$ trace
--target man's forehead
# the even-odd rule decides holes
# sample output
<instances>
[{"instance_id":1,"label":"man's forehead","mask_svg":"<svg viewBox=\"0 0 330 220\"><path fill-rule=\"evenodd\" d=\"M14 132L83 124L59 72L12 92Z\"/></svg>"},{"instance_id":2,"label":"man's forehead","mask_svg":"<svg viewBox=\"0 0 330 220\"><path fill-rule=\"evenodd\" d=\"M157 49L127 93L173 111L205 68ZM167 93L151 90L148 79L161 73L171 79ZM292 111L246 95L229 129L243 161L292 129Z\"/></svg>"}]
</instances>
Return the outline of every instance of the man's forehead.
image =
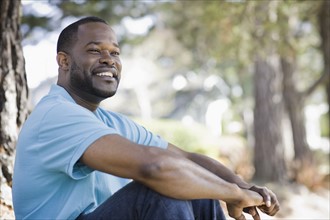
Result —
<instances>
[{"instance_id":1,"label":"man's forehead","mask_svg":"<svg viewBox=\"0 0 330 220\"><path fill-rule=\"evenodd\" d=\"M89 22L91 23L86 23L79 26L78 31L78 33L90 34L94 34L95 32L100 33L105 33L107 32L113 35L115 35L115 33L112 28L108 25L104 23L98 22Z\"/></svg>"},{"instance_id":2,"label":"man's forehead","mask_svg":"<svg viewBox=\"0 0 330 220\"><path fill-rule=\"evenodd\" d=\"M100 22L92 22L84 24L83 24L79 26L78 33L78 40L89 41L85 43L94 42L101 42L105 40L107 40L117 44L117 40L116 35L112 28L108 25Z\"/></svg>"}]
</instances>

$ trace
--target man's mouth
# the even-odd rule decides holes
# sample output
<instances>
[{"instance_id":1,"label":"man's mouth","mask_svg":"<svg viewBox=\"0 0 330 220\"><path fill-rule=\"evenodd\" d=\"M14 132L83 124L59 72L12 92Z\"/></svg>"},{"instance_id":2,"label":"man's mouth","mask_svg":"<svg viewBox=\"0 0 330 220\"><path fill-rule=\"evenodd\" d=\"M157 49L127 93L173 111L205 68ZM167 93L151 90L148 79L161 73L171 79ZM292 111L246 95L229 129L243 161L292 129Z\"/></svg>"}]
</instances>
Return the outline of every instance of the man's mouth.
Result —
<instances>
[{"instance_id":1,"label":"man's mouth","mask_svg":"<svg viewBox=\"0 0 330 220\"><path fill-rule=\"evenodd\" d=\"M110 78L114 77L114 74L111 72L100 72L102 73L98 73L95 75L102 77L112 77Z\"/></svg>"}]
</instances>

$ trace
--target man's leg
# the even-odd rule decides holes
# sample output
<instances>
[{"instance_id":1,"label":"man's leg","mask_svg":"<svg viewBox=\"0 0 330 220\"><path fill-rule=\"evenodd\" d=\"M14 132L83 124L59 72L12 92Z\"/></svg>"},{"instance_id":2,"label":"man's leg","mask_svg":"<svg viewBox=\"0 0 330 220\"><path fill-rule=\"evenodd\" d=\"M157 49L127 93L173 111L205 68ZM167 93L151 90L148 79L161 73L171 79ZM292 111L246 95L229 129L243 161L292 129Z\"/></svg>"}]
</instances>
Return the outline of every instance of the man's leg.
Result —
<instances>
[{"instance_id":1,"label":"man's leg","mask_svg":"<svg viewBox=\"0 0 330 220\"><path fill-rule=\"evenodd\" d=\"M128 185L121 189L112 196L91 213L85 215L81 215L76 219L81 220L93 220L97 219L118 220L156 220L171 220L178 219L182 220L187 219L194 219L191 203L188 201L182 201L163 196L143 185L136 182L130 182Z\"/></svg>"},{"instance_id":2,"label":"man's leg","mask_svg":"<svg viewBox=\"0 0 330 220\"><path fill-rule=\"evenodd\" d=\"M217 200L203 199L199 199L201 200L192 200L192 205L195 218L195 220L220 220L218 219L224 220L226 219L225 215L220 205L220 202Z\"/></svg>"},{"instance_id":3,"label":"man's leg","mask_svg":"<svg viewBox=\"0 0 330 220\"><path fill-rule=\"evenodd\" d=\"M177 200L162 195L137 182L132 182L117 192L102 204L94 211L86 215L79 215L78 220L108 219L129 220L133 219L140 220L177 220L190 220L195 219L194 215L202 217L207 220L212 219L226 219L224 218L216 218L218 212L214 211L217 207L222 214L220 206L216 207L213 203L195 201L193 206L191 201ZM204 206L205 209L208 204L213 206L207 208L208 214L202 215L201 213ZM214 212L215 217L207 218ZM197 211L196 213L192 210L194 205Z\"/></svg>"}]
</instances>

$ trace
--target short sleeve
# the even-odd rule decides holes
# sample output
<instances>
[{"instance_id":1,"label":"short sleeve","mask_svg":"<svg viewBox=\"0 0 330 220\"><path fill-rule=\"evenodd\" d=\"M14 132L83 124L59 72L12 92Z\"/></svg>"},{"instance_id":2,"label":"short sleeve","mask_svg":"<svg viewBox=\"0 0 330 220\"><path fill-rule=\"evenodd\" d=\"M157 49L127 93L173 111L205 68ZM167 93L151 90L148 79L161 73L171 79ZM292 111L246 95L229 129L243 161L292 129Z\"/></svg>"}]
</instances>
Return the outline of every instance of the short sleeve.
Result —
<instances>
[{"instance_id":1,"label":"short sleeve","mask_svg":"<svg viewBox=\"0 0 330 220\"><path fill-rule=\"evenodd\" d=\"M38 141L39 145L37 151L42 162L46 169L55 172L61 172L65 173L74 179L82 179L94 170L78 162L79 159L87 148L94 142L101 137L108 134L116 134L117 132L112 128L107 126L99 120L96 117L93 113L86 109L73 103L61 103L50 109L44 116L42 120L43 126L40 126Z\"/></svg>"},{"instance_id":2,"label":"short sleeve","mask_svg":"<svg viewBox=\"0 0 330 220\"><path fill-rule=\"evenodd\" d=\"M168 145L168 142L158 135L153 133L142 126L136 123L129 118L121 114L112 112L108 112L103 110L98 115L105 124L109 126L114 128L120 135L126 138L135 143L147 146L156 147L166 149Z\"/></svg>"}]
</instances>

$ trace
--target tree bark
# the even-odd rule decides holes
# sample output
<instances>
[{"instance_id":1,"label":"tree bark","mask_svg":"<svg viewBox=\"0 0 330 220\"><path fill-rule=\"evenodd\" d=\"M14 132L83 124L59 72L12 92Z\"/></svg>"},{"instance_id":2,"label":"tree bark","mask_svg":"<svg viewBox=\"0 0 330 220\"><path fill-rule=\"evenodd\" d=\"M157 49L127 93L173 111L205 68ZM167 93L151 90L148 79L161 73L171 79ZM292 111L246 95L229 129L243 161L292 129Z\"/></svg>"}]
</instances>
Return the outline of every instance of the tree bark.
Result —
<instances>
[{"instance_id":1,"label":"tree bark","mask_svg":"<svg viewBox=\"0 0 330 220\"><path fill-rule=\"evenodd\" d=\"M286 180L286 168L284 156L284 150L281 131L281 126L282 112L279 77L276 59L275 55L269 54L267 58L262 58L258 55L255 62L254 84L255 90L254 126L255 143L254 154L254 162L255 170L254 179L261 181L272 181L281 182Z\"/></svg>"},{"instance_id":2,"label":"tree bark","mask_svg":"<svg viewBox=\"0 0 330 220\"><path fill-rule=\"evenodd\" d=\"M28 113L27 105L28 97L28 90L25 71L25 67L22 47L21 42L20 22L21 14L21 0L2 0L0 3L1 20L0 29L1 36L0 41L0 103L0 164L2 172L0 172L0 179L2 175L10 186L11 184L13 159L18 130L26 118Z\"/></svg>"},{"instance_id":3,"label":"tree bark","mask_svg":"<svg viewBox=\"0 0 330 220\"><path fill-rule=\"evenodd\" d=\"M312 158L310 149L307 142L306 133L305 121L304 110L304 98L296 89L294 77L296 62L293 57L289 58L290 57L281 57L281 64L283 76L283 95L284 101L290 120L292 131L294 150L294 159L302 162L306 160L311 162Z\"/></svg>"},{"instance_id":4,"label":"tree bark","mask_svg":"<svg viewBox=\"0 0 330 220\"><path fill-rule=\"evenodd\" d=\"M255 69L254 74L254 96L255 100L254 115L254 134L255 138L254 155L254 162L255 172L253 178L258 181L266 182L270 181L277 182L284 182L287 178L287 170L285 162L283 141L282 134L282 115L283 107L281 89L281 74L279 70L279 57L277 54L275 42L271 40L272 30L267 28L267 24L270 24L269 16L264 12L269 10L276 11L278 6L277 2L263 1L255 5L254 18L255 26L253 30L254 41L258 42L255 47L257 48L254 64Z\"/></svg>"},{"instance_id":5,"label":"tree bark","mask_svg":"<svg viewBox=\"0 0 330 220\"><path fill-rule=\"evenodd\" d=\"M320 8L319 13L318 19L319 25L319 31L321 39L321 50L323 54L324 68L324 75L326 75L326 87L325 85L326 90L328 106L329 106L328 113L329 125L330 123L330 1L326 0L324 0L323 3ZM329 133L329 138L330 136L330 131Z\"/></svg>"},{"instance_id":6,"label":"tree bark","mask_svg":"<svg viewBox=\"0 0 330 220\"><path fill-rule=\"evenodd\" d=\"M286 109L289 115L292 129L294 148L294 158L297 163L298 161L299 166L311 167L313 164L313 156L307 142L305 122L304 111L305 99L315 91L318 86L325 82L328 86L330 73L329 72L329 33L330 29L329 22L329 16L330 10L329 5L329 1L324 1L319 11L319 18L321 41L322 42L321 47L324 54L324 73L304 91L297 91L295 80L296 70L296 57L297 52L291 42L294 37L291 33L292 33L291 27L288 25L281 35L282 37L282 42L285 42L286 53L281 55L281 64L283 75L283 93ZM289 14L280 16L284 23L289 24L289 21L295 19L292 14Z\"/></svg>"}]
</instances>

